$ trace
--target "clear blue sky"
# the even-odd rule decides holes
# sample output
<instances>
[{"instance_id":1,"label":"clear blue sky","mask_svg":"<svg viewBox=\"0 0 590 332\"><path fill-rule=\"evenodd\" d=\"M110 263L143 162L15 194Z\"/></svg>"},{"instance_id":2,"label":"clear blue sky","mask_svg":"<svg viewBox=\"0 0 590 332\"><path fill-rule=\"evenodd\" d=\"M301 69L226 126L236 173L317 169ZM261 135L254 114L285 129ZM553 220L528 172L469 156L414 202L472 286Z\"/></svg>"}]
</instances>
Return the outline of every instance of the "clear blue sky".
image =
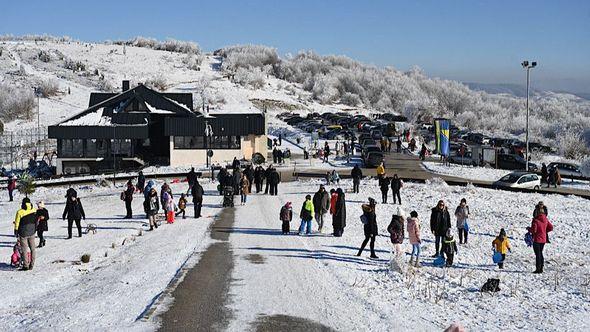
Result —
<instances>
[{"instance_id":1,"label":"clear blue sky","mask_svg":"<svg viewBox=\"0 0 590 332\"><path fill-rule=\"evenodd\" d=\"M537 60L540 64L533 74L534 83L540 87L590 92L590 0L566 1L482 1L474 0L452 1L350 1L344 0L322 1L299 0L295 1L149 1L63 1L30 1L11 1L0 5L0 34L39 34L66 35L86 41L128 38L139 35L161 39L172 38L197 41L207 51L223 46L241 43L263 44L276 47L282 54L312 49L321 54L341 54L371 64L382 66L390 65L403 70L417 64L429 75L467 81L494 83L522 83L525 77L519 64L524 59Z\"/></svg>"}]
</instances>

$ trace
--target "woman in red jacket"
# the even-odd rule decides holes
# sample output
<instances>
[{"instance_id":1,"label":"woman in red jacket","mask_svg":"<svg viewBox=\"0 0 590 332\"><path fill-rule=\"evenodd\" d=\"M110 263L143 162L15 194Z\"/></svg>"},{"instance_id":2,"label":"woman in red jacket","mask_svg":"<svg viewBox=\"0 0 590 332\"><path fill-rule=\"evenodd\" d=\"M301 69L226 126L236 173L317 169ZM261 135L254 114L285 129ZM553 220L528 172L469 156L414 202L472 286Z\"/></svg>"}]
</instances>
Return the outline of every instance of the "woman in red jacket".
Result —
<instances>
[{"instance_id":1,"label":"woman in red jacket","mask_svg":"<svg viewBox=\"0 0 590 332\"><path fill-rule=\"evenodd\" d=\"M531 227L527 228L532 235L533 239L533 248L535 253L536 259L536 269L533 273L542 273L543 271L544 262L543 251L545 243L547 243L547 234L553 230L553 226L544 213L540 213L533 219Z\"/></svg>"}]
</instances>

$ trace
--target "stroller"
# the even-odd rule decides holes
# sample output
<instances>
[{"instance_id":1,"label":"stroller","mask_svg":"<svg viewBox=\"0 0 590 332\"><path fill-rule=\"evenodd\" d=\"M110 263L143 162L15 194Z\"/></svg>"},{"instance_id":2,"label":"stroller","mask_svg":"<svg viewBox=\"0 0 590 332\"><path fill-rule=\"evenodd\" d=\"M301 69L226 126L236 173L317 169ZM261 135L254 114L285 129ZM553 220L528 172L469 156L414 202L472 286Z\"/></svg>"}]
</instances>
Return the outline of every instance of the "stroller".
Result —
<instances>
[{"instance_id":1,"label":"stroller","mask_svg":"<svg viewBox=\"0 0 590 332\"><path fill-rule=\"evenodd\" d=\"M234 205L234 188L231 186L225 186L224 188L223 201L223 207L233 207Z\"/></svg>"}]
</instances>

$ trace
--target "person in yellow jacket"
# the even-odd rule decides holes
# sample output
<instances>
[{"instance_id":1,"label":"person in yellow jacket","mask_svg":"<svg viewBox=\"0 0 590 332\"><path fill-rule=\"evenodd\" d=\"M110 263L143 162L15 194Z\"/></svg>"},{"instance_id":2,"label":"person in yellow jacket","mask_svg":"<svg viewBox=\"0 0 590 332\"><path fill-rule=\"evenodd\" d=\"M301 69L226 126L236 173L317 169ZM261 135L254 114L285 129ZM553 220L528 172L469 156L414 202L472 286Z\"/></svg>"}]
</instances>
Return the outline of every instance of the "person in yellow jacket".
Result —
<instances>
[{"instance_id":1,"label":"person in yellow jacket","mask_svg":"<svg viewBox=\"0 0 590 332\"><path fill-rule=\"evenodd\" d=\"M499 235L493 240L492 245L495 251L501 254L502 256L502 260L498 263L499 269L503 269L505 257L506 257L506 254L509 250L511 253L511 248L510 243L506 235L506 231L502 228L500 231Z\"/></svg>"},{"instance_id":2,"label":"person in yellow jacket","mask_svg":"<svg viewBox=\"0 0 590 332\"><path fill-rule=\"evenodd\" d=\"M301 210L300 214L301 220L301 224L299 230L299 235L303 235L304 230L306 227L306 233L307 235L311 234L313 215L315 210L311 195L306 195L306 199L303 204Z\"/></svg>"},{"instance_id":3,"label":"person in yellow jacket","mask_svg":"<svg viewBox=\"0 0 590 332\"><path fill-rule=\"evenodd\" d=\"M13 222L14 226L14 233L17 238L18 236L18 232L20 224L22 219L30 215L31 214L35 214L36 212L31 203L29 198L25 197L22 201L21 205L21 209L18 210L15 216L15 218Z\"/></svg>"},{"instance_id":4,"label":"person in yellow jacket","mask_svg":"<svg viewBox=\"0 0 590 332\"><path fill-rule=\"evenodd\" d=\"M384 177L385 175L385 170L383 162L381 162L381 163L377 168L376 170L378 178L380 179Z\"/></svg>"}]
</instances>

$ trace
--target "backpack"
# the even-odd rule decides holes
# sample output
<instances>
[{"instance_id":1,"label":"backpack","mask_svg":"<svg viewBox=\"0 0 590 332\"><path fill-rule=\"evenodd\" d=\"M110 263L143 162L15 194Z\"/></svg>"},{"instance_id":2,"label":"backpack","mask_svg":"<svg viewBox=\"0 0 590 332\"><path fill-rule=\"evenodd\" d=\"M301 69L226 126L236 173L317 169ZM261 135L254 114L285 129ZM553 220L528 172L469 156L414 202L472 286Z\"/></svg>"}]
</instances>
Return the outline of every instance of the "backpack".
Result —
<instances>
[{"instance_id":1,"label":"backpack","mask_svg":"<svg viewBox=\"0 0 590 332\"><path fill-rule=\"evenodd\" d=\"M533 238L532 233L528 232L525 235L524 240L527 246L530 247L533 245Z\"/></svg>"},{"instance_id":2,"label":"backpack","mask_svg":"<svg viewBox=\"0 0 590 332\"><path fill-rule=\"evenodd\" d=\"M496 292L500 291L499 285L500 281L499 279L493 278L489 278L484 284L481 288L480 292Z\"/></svg>"},{"instance_id":3,"label":"backpack","mask_svg":"<svg viewBox=\"0 0 590 332\"><path fill-rule=\"evenodd\" d=\"M125 191L123 191L122 193L121 191L120 198L121 200L125 200Z\"/></svg>"}]
</instances>

